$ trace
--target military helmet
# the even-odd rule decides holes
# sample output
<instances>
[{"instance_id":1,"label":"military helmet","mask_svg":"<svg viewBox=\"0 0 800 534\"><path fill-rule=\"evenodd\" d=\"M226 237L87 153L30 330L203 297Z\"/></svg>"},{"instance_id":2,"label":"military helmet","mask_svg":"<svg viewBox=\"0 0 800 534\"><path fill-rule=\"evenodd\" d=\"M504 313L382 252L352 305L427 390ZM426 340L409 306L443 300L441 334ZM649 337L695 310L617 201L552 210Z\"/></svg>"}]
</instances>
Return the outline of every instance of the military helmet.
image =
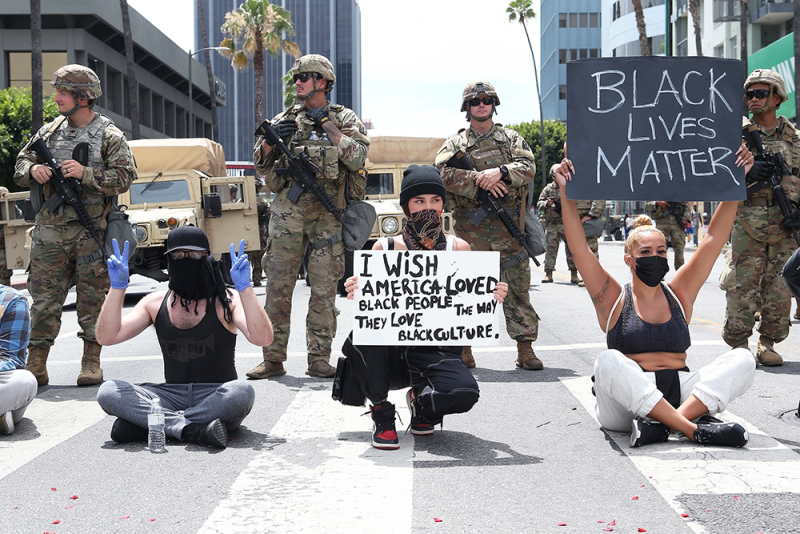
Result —
<instances>
[{"instance_id":1,"label":"military helmet","mask_svg":"<svg viewBox=\"0 0 800 534\"><path fill-rule=\"evenodd\" d=\"M750 86L757 83L763 83L769 85L780 98L782 103L788 100L788 95L785 88L785 83L783 78L777 71L770 69L756 69L748 76L744 84L744 91L747 91Z\"/></svg>"},{"instance_id":2,"label":"military helmet","mask_svg":"<svg viewBox=\"0 0 800 534\"><path fill-rule=\"evenodd\" d=\"M472 99L478 97L479 94L484 94L493 97L495 106L500 105L500 101L493 85L487 81L476 81L468 84L464 89L462 95L462 102L461 111L467 111L468 102Z\"/></svg>"},{"instance_id":3,"label":"military helmet","mask_svg":"<svg viewBox=\"0 0 800 534\"><path fill-rule=\"evenodd\" d=\"M307 54L297 59L291 69L293 75L304 73L316 73L329 82L326 88L326 93L330 93L336 80L333 67L330 61L324 56L317 54Z\"/></svg>"},{"instance_id":4,"label":"military helmet","mask_svg":"<svg viewBox=\"0 0 800 534\"><path fill-rule=\"evenodd\" d=\"M84 98L90 100L97 100L102 94L100 80L96 73L91 69L82 65L75 64L71 64L59 68L53 75L50 83L54 88L65 90L75 95L79 98Z\"/></svg>"}]
</instances>

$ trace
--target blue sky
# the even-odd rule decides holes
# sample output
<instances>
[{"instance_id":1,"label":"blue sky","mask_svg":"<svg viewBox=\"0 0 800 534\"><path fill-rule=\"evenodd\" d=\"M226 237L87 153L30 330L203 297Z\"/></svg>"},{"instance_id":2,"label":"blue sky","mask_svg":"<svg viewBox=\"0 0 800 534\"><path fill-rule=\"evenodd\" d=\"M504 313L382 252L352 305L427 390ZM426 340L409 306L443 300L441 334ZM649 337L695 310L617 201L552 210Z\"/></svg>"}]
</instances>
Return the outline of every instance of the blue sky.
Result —
<instances>
[{"instance_id":1,"label":"blue sky","mask_svg":"<svg viewBox=\"0 0 800 534\"><path fill-rule=\"evenodd\" d=\"M522 26L516 22L509 23L505 12L506 0L406 0L402 3L383 0L359 0L362 16L362 119L371 119L376 128L372 135L447 136L465 126L464 115L459 111L461 93L467 82L480 78L487 79L495 85L501 100L496 121L507 124L538 119L538 107L532 62ZM129 4L186 50L193 47L193 0L129 0ZM528 26L539 64L539 21L535 18Z\"/></svg>"}]
</instances>

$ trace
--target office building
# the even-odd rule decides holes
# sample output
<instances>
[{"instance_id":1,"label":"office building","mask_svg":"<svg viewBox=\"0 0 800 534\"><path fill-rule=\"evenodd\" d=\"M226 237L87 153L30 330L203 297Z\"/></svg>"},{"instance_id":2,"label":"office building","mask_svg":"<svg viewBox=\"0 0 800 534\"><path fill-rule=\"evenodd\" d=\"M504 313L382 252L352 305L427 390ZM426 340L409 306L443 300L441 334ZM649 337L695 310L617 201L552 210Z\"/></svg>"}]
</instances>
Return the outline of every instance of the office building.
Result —
<instances>
[{"instance_id":1,"label":"office building","mask_svg":"<svg viewBox=\"0 0 800 534\"><path fill-rule=\"evenodd\" d=\"M100 78L103 92L95 109L109 117L131 138L130 106L127 91L128 83L121 14L119 2L103 0L83 0L79 2L63 0L49 0L42 3L43 90L52 95L51 76L58 67L71 63L86 65L94 70ZM205 67L196 61L189 59L186 52L168 38L131 7L130 14L139 97L140 130L142 138L183 137L189 136L189 78L193 83L193 96L192 114L197 135L211 136L210 91ZM0 68L2 89L12 86L31 86L31 58L30 2L0 0ZM224 106L225 83L216 79L214 95L219 106Z\"/></svg>"},{"instance_id":2,"label":"office building","mask_svg":"<svg viewBox=\"0 0 800 534\"><path fill-rule=\"evenodd\" d=\"M334 66L337 80L329 97L332 102L346 106L361 115L361 15L357 0L274 0L273 3L289 10L296 34L287 38L298 43L302 54L315 53L329 58ZM214 74L224 81L228 89L226 109L219 109L220 140L229 161L252 161L255 103L254 73L251 66L247 71L234 71L228 59L215 52L211 55ZM269 119L284 109L283 77L293 64L295 58L280 52L274 57L265 56L264 116ZM241 0L203 0L209 46L217 46L224 39L220 29L226 13L235 10L241 4ZM195 33L195 49L203 49L202 36L199 26ZM197 54L197 58L204 62L204 54Z\"/></svg>"},{"instance_id":3,"label":"office building","mask_svg":"<svg viewBox=\"0 0 800 534\"><path fill-rule=\"evenodd\" d=\"M544 120L567 120L566 89L566 63L575 59L599 57L601 46L601 0L542 0L539 14L541 27L541 88Z\"/></svg>"}]
</instances>

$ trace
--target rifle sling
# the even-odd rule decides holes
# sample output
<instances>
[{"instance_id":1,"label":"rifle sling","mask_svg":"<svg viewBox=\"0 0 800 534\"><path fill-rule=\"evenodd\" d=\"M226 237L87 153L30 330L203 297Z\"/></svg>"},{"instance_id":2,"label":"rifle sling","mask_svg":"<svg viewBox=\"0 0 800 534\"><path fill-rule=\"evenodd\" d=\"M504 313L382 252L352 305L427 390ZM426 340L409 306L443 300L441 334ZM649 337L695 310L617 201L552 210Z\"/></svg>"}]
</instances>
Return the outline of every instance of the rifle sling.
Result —
<instances>
[{"instance_id":1,"label":"rifle sling","mask_svg":"<svg viewBox=\"0 0 800 534\"><path fill-rule=\"evenodd\" d=\"M527 252L523 247L523 250L514 258L500 265L500 270L505 271L525 261L529 257Z\"/></svg>"},{"instance_id":2,"label":"rifle sling","mask_svg":"<svg viewBox=\"0 0 800 534\"><path fill-rule=\"evenodd\" d=\"M785 233L779 234L768 240L763 240L756 236L755 232L751 226L745 221L740 212L737 214L740 223L749 236L756 241L768 244L775 244L783 240L787 237Z\"/></svg>"}]
</instances>

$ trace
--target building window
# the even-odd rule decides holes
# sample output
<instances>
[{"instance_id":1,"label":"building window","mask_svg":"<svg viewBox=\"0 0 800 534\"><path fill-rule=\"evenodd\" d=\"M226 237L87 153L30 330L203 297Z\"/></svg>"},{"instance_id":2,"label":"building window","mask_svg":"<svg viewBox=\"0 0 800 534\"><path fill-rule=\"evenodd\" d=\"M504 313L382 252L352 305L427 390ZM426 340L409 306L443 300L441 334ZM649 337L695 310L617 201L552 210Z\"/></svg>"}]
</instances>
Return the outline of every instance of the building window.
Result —
<instances>
[{"instance_id":1,"label":"building window","mask_svg":"<svg viewBox=\"0 0 800 534\"><path fill-rule=\"evenodd\" d=\"M567 86L565 85L559 85L559 100L566 100L567 98Z\"/></svg>"},{"instance_id":2,"label":"building window","mask_svg":"<svg viewBox=\"0 0 800 534\"><path fill-rule=\"evenodd\" d=\"M589 27L595 28L599 27L599 18L600 14L598 13L590 13L589 16Z\"/></svg>"},{"instance_id":3,"label":"building window","mask_svg":"<svg viewBox=\"0 0 800 534\"><path fill-rule=\"evenodd\" d=\"M567 63L568 59L568 50L566 49L560 49L559 52L559 64L563 64Z\"/></svg>"},{"instance_id":4,"label":"building window","mask_svg":"<svg viewBox=\"0 0 800 534\"><path fill-rule=\"evenodd\" d=\"M588 53L588 49L580 49L580 58L583 59L587 58L589 57Z\"/></svg>"},{"instance_id":5,"label":"building window","mask_svg":"<svg viewBox=\"0 0 800 534\"><path fill-rule=\"evenodd\" d=\"M8 57L9 87L31 87L31 53L27 52L9 52ZM43 92L44 96L50 96L56 91L49 83L54 72L59 68L67 64L67 52L42 52L42 72Z\"/></svg>"},{"instance_id":6,"label":"building window","mask_svg":"<svg viewBox=\"0 0 800 534\"><path fill-rule=\"evenodd\" d=\"M578 27L578 14L576 13L570 13L569 16L569 26L570 28L574 28Z\"/></svg>"},{"instance_id":7,"label":"building window","mask_svg":"<svg viewBox=\"0 0 800 534\"><path fill-rule=\"evenodd\" d=\"M121 104L119 97L122 90L121 79L121 73L112 69L109 66L106 73L106 85L103 92L106 98L106 107L109 111L120 114L122 113Z\"/></svg>"},{"instance_id":8,"label":"building window","mask_svg":"<svg viewBox=\"0 0 800 534\"><path fill-rule=\"evenodd\" d=\"M584 28L588 27L588 13L581 13L579 14L579 18L580 28Z\"/></svg>"},{"instance_id":9,"label":"building window","mask_svg":"<svg viewBox=\"0 0 800 534\"><path fill-rule=\"evenodd\" d=\"M595 58L599 57L599 49L590 49L589 52L589 57L591 58Z\"/></svg>"},{"instance_id":10,"label":"building window","mask_svg":"<svg viewBox=\"0 0 800 534\"><path fill-rule=\"evenodd\" d=\"M565 13L560 13L559 16L559 28L566 28L567 26L567 14Z\"/></svg>"},{"instance_id":11,"label":"building window","mask_svg":"<svg viewBox=\"0 0 800 534\"><path fill-rule=\"evenodd\" d=\"M578 58L578 49L570 49L570 61L577 60Z\"/></svg>"}]
</instances>

